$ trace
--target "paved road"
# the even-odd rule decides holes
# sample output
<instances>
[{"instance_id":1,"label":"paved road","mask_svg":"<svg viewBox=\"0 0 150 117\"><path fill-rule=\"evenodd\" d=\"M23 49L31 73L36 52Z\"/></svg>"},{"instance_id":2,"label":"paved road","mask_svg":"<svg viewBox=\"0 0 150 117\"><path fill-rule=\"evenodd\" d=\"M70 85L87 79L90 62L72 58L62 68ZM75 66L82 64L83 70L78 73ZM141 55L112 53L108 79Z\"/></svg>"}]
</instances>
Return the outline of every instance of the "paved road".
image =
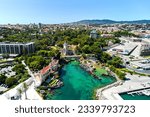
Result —
<instances>
[{"instance_id":1,"label":"paved road","mask_svg":"<svg viewBox=\"0 0 150 117\"><path fill-rule=\"evenodd\" d=\"M136 72L144 74L150 75L150 70L141 70L135 69L127 65L126 64L126 68L127 68Z\"/></svg>"},{"instance_id":2,"label":"paved road","mask_svg":"<svg viewBox=\"0 0 150 117\"><path fill-rule=\"evenodd\" d=\"M104 50L109 50L120 45L120 43L118 44L118 43L111 46L107 47L104 47Z\"/></svg>"},{"instance_id":3,"label":"paved road","mask_svg":"<svg viewBox=\"0 0 150 117\"><path fill-rule=\"evenodd\" d=\"M25 63L23 60L22 63L24 65L28 72L30 76L34 79L34 76L32 72L29 68Z\"/></svg>"}]
</instances>

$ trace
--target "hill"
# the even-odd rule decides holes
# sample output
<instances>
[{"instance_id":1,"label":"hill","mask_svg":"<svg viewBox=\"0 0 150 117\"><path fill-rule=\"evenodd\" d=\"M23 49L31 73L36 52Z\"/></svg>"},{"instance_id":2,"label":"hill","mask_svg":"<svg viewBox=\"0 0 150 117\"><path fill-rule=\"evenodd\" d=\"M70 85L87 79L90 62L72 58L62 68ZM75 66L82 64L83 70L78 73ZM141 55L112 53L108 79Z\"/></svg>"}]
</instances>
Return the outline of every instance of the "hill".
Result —
<instances>
[{"instance_id":1,"label":"hill","mask_svg":"<svg viewBox=\"0 0 150 117\"><path fill-rule=\"evenodd\" d=\"M79 24L83 25L81 24L89 25L87 24L91 25L95 25L108 24L117 24L115 23L122 24L126 23L129 24L146 24L144 23L149 24L150 24L150 20L142 20L128 21L117 21L105 19L103 20L83 20L71 23L72 24L77 24L81 25Z\"/></svg>"}]
</instances>

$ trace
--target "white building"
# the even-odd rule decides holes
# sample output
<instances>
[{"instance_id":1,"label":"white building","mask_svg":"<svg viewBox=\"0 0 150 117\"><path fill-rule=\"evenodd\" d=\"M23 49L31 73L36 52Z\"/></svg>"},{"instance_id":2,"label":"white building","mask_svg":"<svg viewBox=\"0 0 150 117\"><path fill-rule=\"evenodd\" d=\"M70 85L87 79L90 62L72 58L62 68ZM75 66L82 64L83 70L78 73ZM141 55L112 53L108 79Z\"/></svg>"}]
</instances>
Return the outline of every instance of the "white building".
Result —
<instances>
[{"instance_id":1,"label":"white building","mask_svg":"<svg viewBox=\"0 0 150 117\"><path fill-rule=\"evenodd\" d=\"M98 38L98 34L97 34L96 30L92 30L90 33L90 38L94 38L94 39Z\"/></svg>"},{"instance_id":2,"label":"white building","mask_svg":"<svg viewBox=\"0 0 150 117\"><path fill-rule=\"evenodd\" d=\"M144 38L143 41L142 45L141 43L140 54L142 56L149 56L150 54L150 39L148 39Z\"/></svg>"},{"instance_id":3,"label":"white building","mask_svg":"<svg viewBox=\"0 0 150 117\"><path fill-rule=\"evenodd\" d=\"M34 51L34 42L26 43L20 43L16 42L16 43L5 42L1 42L0 45L0 54L23 54L24 52L24 50L27 54L35 52Z\"/></svg>"},{"instance_id":4,"label":"white building","mask_svg":"<svg viewBox=\"0 0 150 117\"><path fill-rule=\"evenodd\" d=\"M3 36L0 36L0 39L3 39Z\"/></svg>"}]
</instances>

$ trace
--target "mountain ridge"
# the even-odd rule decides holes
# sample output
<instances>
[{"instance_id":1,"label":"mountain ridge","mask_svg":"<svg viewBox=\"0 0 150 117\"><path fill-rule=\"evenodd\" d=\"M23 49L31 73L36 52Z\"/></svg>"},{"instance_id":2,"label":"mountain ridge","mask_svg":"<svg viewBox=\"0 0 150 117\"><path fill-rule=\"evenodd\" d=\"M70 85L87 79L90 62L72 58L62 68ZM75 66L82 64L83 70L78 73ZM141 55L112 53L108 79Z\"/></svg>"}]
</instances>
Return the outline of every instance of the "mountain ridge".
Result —
<instances>
[{"instance_id":1,"label":"mountain ridge","mask_svg":"<svg viewBox=\"0 0 150 117\"><path fill-rule=\"evenodd\" d=\"M123 23L132 24L150 24L150 20L140 20L126 21L118 21L107 19L100 20L98 19L93 19L91 20L82 20L75 22L70 23L73 24L77 24L90 25L95 25L108 24L118 24L116 23L121 24L125 24Z\"/></svg>"}]
</instances>

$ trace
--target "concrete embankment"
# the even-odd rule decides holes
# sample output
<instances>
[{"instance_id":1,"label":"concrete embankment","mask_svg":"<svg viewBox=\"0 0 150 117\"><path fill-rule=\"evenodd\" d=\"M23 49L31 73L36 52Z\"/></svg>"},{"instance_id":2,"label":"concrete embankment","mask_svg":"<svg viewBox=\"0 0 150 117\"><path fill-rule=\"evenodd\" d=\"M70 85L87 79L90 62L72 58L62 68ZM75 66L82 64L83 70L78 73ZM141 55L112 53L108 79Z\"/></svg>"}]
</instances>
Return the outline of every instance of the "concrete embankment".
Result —
<instances>
[{"instance_id":1,"label":"concrete embankment","mask_svg":"<svg viewBox=\"0 0 150 117\"><path fill-rule=\"evenodd\" d=\"M123 81L120 80L112 84L106 86L97 90L97 92L96 96L98 100L107 100L107 98L103 96L103 91L108 89L112 87L115 87L121 85Z\"/></svg>"}]
</instances>

